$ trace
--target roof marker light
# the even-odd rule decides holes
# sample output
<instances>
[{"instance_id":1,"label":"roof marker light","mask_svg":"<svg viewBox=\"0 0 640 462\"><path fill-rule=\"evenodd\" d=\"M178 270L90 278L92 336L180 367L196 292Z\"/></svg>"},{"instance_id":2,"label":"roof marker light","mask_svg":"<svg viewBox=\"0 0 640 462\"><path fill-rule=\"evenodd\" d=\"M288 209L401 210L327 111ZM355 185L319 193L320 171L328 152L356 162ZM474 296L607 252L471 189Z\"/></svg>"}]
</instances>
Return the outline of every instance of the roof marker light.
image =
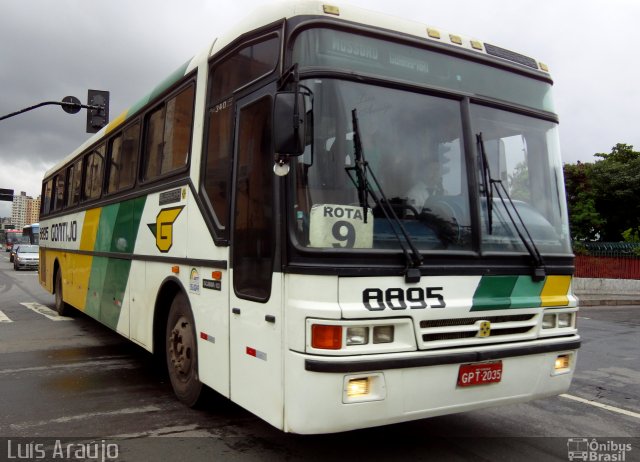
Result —
<instances>
[{"instance_id":1,"label":"roof marker light","mask_svg":"<svg viewBox=\"0 0 640 462\"><path fill-rule=\"evenodd\" d=\"M330 5L323 4L323 10L325 14L329 14L339 16L340 14L340 12L339 7Z\"/></svg>"},{"instance_id":2,"label":"roof marker light","mask_svg":"<svg viewBox=\"0 0 640 462\"><path fill-rule=\"evenodd\" d=\"M478 41L474 40L470 41L472 48L482 51L483 49L482 43Z\"/></svg>"},{"instance_id":3,"label":"roof marker light","mask_svg":"<svg viewBox=\"0 0 640 462\"><path fill-rule=\"evenodd\" d=\"M439 39L441 38L441 35L439 31L435 29L431 28L427 28L427 33L430 38Z\"/></svg>"},{"instance_id":4,"label":"roof marker light","mask_svg":"<svg viewBox=\"0 0 640 462\"><path fill-rule=\"evenodd\" d=\"M450 41L455 44L460 45L462 45L462 40L460 36L449 34Z\"/></svg>"},{"instance_id":5,"label":"roof marker light","mask_svg":"<svg viewBox=\"0 0 640 462\"><path fill-rule=\"evenodd\" d=\"M545 72L549 72L549 69L547 65L541 62L538 63L541 70Z\"/></svg>"}]
</instances>

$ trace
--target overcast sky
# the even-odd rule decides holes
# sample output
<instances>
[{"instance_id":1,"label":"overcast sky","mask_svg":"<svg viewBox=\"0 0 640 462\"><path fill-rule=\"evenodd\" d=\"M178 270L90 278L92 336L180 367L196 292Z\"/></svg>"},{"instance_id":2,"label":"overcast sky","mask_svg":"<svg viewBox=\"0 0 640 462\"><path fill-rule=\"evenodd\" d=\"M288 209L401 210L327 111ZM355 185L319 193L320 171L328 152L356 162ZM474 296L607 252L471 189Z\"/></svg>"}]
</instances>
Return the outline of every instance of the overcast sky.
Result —
<instances>
[{"instance_id":1,"label":"overcast sky","mask_svg":"<svg viewBox=\"0 0 640 462\"><path fill-rule=\"evenodd\" d=\"M44 101L59 100L68 95L75 95L85 104L88 88L111 91L111 118L115 117L147 93L151 88L188 59L203 49L220 32L259 5L271 3L264 0L3 0L0 18L0 116ZM563 162L594 161L593 153L609 152L616 143L627 143L639 150L640 66L637 22L640 17L640 0L350 0L351 4L419 21L453 33L468 36L528 55L548 64L555 83L555 100L559 119ZM0 188L8 188L37 197L43 172L90 137L85 132L85 112L68 116L59 106L48 106L0 122ZM10 202L0 202L0 216L10 216Z\"/></svg>"}]
</instances>

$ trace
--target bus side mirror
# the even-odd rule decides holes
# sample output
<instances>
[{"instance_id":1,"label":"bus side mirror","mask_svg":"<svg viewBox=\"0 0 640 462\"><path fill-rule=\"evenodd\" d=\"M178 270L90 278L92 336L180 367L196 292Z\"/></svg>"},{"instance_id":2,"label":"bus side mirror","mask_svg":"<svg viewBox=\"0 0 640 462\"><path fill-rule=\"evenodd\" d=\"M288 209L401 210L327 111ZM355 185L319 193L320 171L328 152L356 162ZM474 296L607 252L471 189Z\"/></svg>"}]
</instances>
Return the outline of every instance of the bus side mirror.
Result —
<instances>
[{"instance_id":1,"label":"bus side mirror","mask_svg":"<svg viewBox=\"0 0 640 462\"><path fill-rule=\"evenodd\" d=\"M304 96L299 92L280 92L275 94L274 110L273 135L275 152L278 157L289 157L302 155L305 149L305 129L304 122L306 110Z\"/></svg>"}]
</instances>

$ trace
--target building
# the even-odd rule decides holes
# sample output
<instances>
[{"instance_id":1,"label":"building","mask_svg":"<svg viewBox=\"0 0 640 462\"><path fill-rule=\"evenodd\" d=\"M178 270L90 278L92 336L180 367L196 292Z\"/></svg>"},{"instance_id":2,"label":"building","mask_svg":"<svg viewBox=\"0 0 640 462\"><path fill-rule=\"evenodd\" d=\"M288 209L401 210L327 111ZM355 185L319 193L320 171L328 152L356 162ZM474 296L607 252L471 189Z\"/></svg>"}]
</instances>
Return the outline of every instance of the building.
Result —
<instances>
[{"instance_id":1,"label":"building","mask_svg":"<svg viewBox=\"0 0 640 462\"><path fill-rule=\"evenodd\" d=\"M26 225L37 222L39 221L40 197L36 199L26 195L26 192L21 192L20 195L15 195L13 200L12 211L12 217L11 221L15 228L16 229L21 229Z\"/></svg>"},{"instance_id":2,"label":"building","mask_svg":"<svg viewBox=\"0 0 640 462\"><path fill-rule=\"evenodd\" d=\"M27 208L27 217L26 215L27 220L25 224L30 224L39 222L39 216L41 199L39 195L37 198L33 199L28 203Z\"/></svg>"}]
</instances>

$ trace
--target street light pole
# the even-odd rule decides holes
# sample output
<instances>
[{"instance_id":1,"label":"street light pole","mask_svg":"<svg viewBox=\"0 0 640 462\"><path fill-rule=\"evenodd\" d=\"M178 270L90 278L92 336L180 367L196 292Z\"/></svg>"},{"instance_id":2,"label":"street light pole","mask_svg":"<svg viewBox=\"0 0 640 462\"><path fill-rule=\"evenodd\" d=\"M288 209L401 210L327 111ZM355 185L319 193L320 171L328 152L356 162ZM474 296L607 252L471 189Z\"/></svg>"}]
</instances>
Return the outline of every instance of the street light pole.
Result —
<instances>
[{"instance_id":1,"label":"street light pole","mask_svg":"<svg viewBox=\"0 0 640 462\"><path fill-rule=\"evenodd\" d=\"M59 105L66 113L75 114L84 108L89 110L87 121L87 132L94 133L107 124L109 116L109 92L94 90L88 90L89 101L99 103L97 104L81 104L80 100L73 96L67 96L61 101L46 101L0 117L0 121L4 120L47 105Z\"/></svg>"}]
</instances>

